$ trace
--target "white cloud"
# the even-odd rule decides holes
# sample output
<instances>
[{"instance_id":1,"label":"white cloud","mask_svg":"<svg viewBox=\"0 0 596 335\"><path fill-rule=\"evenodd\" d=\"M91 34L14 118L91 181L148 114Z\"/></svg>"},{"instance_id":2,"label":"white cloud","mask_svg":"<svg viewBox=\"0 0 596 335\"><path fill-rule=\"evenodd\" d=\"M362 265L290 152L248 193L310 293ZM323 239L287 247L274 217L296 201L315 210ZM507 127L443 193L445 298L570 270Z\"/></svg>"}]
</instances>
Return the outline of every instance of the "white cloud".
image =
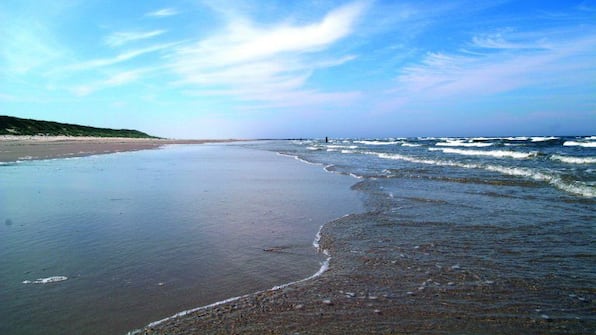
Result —
<instances>
[{"instance_id":1,"label":"white cloud","mask_svg":"<svg viewBox=\"0 0 596 335\"><path fill-rule=\"evenodd\" d=\"M535 89L547 89L554 86L575 86L586 83L595 83L593 77L596 67L596 62L593 57L596 52L596 36L587 35L570 39L564 39L549 42L551 47L539 49L533 47L528 49L512 46L500 39L485 40L481 43L473 42L481 46L498 50L489 53L470 55L435 53L429 53L417 64L405 67L397 78L397 83L391 93L403 102L429 101L447 98L453 99L472 98L505 92L525 87L531 87Z\"/></svg>"},{"instance_id":2,"label":"white cloud","mask_svg":"<svg viewBox=\"0 0 596 335\"><path fill-rule=\"evenodd\" d=\"M0 26L0 60L3 63L0 72L5 71L20 74L24 74L43 67L46 65L56 61L63 57L63 52L61 48L44 26L34 23L28 23L20 22L12 25ZM20 24L27 26L29 28L24 30Z\"/></svg>"},{"instance_id":3,"label":"white cloud","mask_svg":"<svg viewBox=\"0 0 596 335\"><path fill-rule=\"evenodd\" d=\"M110 76L109 78L91 83L78 85L70 89L72 93L78 96L85 96L100 90L112 87L120 86L136 81L145 73L149 70L132 70L130 71L125 71L116 73Z\"/></svg>"},{"instance_id":4,"label":"white cloud","mask_svg":"<svg viewBox=\"0 0 596 335\"><path fill-rule=\"evenodd\" d=\"M534 34L530 33L524 34L515 32L511 29L504 29L500 32L499 32L474 36L472 40L471 46L475 48L486 49L514 50L535 49L548 49L552 47L547 41L542 34Z\"/></svg>"},{"instance_id":5,"label":"white cloud","mask_svg":"<svg viewBox=\"0 0 596 335\"><path fill-rule=\"evenodd\" d=\"M354 55L342 56L329 56L324 53L334 44L350 35L354 31L357 20L363 13L366 7L363 3L356 2L338 8L330 12L321 21L300 26L287 24L264 27L257 26L246 19L235 17L228 25L225 31L188 46L179 48L172 56L172 68L182 78L177 84L192 85L198 91L214 91L246 100L271 101L277 96L293 97L297 99L307 99L306 95L314 96L316 92L303 89L312 73L318 69L341 65L354 59ZM321 93L319 97L326 96Z\"/></svg>"},{"instance_id":6,"label":"white cloud","mask_svg":"<svg viewBox=\"0 0 596 335\"><path fill-rule=\"evenodd\" d=\"M165 33L165 30L152 30L154 31L140 32L116 32L110 35L105 38L105 42L108 46L113 47L117 47L133 41L148 39Z\"/></svg>"},{"instance_id":7,"label":"white cloud","mask_svg":"<svg viewBox=\"0 0 596 335\"><path fill-rule=\"evenodd\" d=\"M144 15L151 17L164 17L176 15L179 13L178 11L172 8L164 8L151 12L147 13Z\"/></svg>"},{"instance_id":8,"label":"white cloud","mask_svg":"<svg viewBox=\"0 0 596 335\"><path fill-rule=\"evenodd\" d=\"M110 58L103 58L95 59L78 63L72 64L59 70L86 70L108 66L124 62L143 55L159 51L173 47L179 44L177 43L166 43L151 46L145 48L137 49L122 53Z\"/></svg>"}]
</instances>

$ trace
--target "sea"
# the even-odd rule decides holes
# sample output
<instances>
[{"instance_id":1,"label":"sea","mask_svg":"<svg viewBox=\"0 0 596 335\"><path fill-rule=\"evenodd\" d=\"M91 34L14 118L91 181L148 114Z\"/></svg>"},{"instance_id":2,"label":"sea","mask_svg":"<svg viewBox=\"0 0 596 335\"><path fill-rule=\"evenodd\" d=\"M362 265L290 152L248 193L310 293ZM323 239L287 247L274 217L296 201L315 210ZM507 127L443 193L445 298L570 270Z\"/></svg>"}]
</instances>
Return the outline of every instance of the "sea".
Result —
<instances>
[{"instance_id":1,"label":"sea","mask_svg":"<svg viewBox=\"0 0 596 335\"><path fill-rule=\"evenodd\" d=\"M0 166L0 238L0 334L122 334L182 311L310 277L325 268L326 257L314 248L320 227L341 216L346 225L350 214L359 213L358 221L393 223L379 235L404 250L431 249L419 262L469 271L485 285L499 285L499 301L487 301L491 306L514 307L521 318L541 320L568 320L573 333L595 333L596 322L596 136L519 136L515 137L436 138L318 139L259 141L224 144L169 146L162 149L69 159L17 162ZM462 301L452 301L448 304L456 308Z\"/></svg>"},{"instance_id":2,"label":"sea","mask_svg":"<svg viewBox=\"0 0 596 335\"><path fill-rule=\"evenodd\" d=\"M304 164L275 152L252 148L250 144L202 144L198 145L174 145L159 149L66 159L26 161L0 165L0 334L124 334L179 312L309 277L318 272L326 259L313 245L319 230L326 222L361 209L359 196L349 190L354 180L346 176L339 178L323 171L319 166Z\"/></svg>"}]
</instances>

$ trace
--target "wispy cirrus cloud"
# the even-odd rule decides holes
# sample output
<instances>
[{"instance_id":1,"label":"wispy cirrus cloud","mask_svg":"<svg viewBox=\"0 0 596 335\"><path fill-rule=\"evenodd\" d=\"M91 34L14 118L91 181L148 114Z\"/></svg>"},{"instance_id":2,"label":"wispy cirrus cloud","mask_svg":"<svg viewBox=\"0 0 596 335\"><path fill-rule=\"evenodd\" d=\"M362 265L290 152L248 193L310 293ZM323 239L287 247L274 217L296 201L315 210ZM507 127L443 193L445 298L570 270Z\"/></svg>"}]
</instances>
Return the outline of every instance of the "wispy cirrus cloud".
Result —
<instances>
[{"instance_id":1,"label":"wispy cirrus cloud","mask_svg":"<svg viewBox=\"0 0 596 335\"><path fill-rule=\"evenodd\" d=\"M102 58L94 59L72 64L53 70L56 72L48 72L48 76L57 75L70 78L71 74L74 78L80 77L79 73L83 75L83 78L88 78L85 83L74 84L70 84L68 90L72 93L78 96L86 96L95 92L108 88L128 84L137 81L147 73L162 71L165 66L161 64L158 57L152 57L143 68L138 61L133 61L135 58L166 50L180 44L178 43L165 43L144 48L136 49L121 53L109 58ZM98 77L105 77L106 73L110 75L106 78L101 80L97 80ZM129 62L129 64L121 64Z\"/></svg>"},{"instance_id":2,"label":"wispy cirrus cloud","mask_svg":"<svg viewBox=\"0 0 596 335\"><path fill-rule=\"evenodd\" d=\"M272 101L274 96L283 96L302 100L307 93L315 94L314 90L306 90L308 79L318 69L339 66L354 59L354 55L331 56L326 53L330 47L353 33L356 23L367 7L364 2L354 2L331 11L318 22L302 25L291 25L286 23L265 27L255 25L248 19L234 17L223 31L190 45L178 48L172 55L171 67L180 77L178 84L191 86L198 92L217 92L222 95L229 95L242 100Z\"/></svg>"},{"instance_id":3,"label":"wispy cirrus cloud","mask_svg":"<svg viewBox=\"0 0 596 335\"><path fill-rule=\"evenodd\" d=\"M0 60L3 64L0 68L0 72L7 72L21 75L46 66L51 63L60 60L64 55L64 50L44 26L38 23L13 22L12 24L5 23L5 25L0 24L0 39L3 41L0 44ZM22 29L22 25L28 26L28 29Z\"/></svg>"},{"instance_id":4,"label":"wispy cirrus cloud","mask_svg":"<svg viewBox=\"0 0 596 335\"><path fill-rule=\"evenodd\" d=\"M506 92L526 87L537 89L548 89L552 87L576 86L585 83L596 83L594 79L596 61L591 55L596 54L596 35L586 31L586 33L561 36L548 40L543 38L512 42L503 35L486 35L474 37L471 44L476 48L472 54L428 52L419 63L404 67L396 80L396 84L390 92L404 103L448 98L457 99L464 97L474 98Z\"/></svg>"},{"instance_id":5,"label":"wispy cirrus cloud","mask_svg":"<svg viewBox=\"0 0 596 335\"><path fill-rule=\"evenodd\" d=\"M74 94L78 96L85 96L97 91L111 87L115 87L127 84L133 82L137 80L144 74L148 72L146 69L134 70L118 72L114 74L103 80L97 81L90 83L77 85L69 89Z\"/></svg>"},{"instance_id":6,"label":"wispy cirrus cloud","mask_svg":"<svg viewBox=\"0 0 596 335\"><path fill-rule=\"evenodd\" d=\"M176 9L170 8L165 8L146 13L145 16L152 17L164 17L173 16L179 14L179 13Z\"/></svg>"},{"instance_id":7,"label":"wispy cirrus cloud","mask_svg":"<svg viewBox=\"0 0 596 335\"><path fill-rule=\"evenodd\" d=\"M180 44L173 41L173 43L169 43L159 44L143 48L136 49L121 53L113 57L107 58L98 58L68 65L65 67L58 70L62 71L72 71L87 70L109 66L128 61L140 56L164 50Z\"/></svg>"},{"instance_id":8,"label":"wispy cirrus cloud","mask_svg":"<svg viewBox=\"0 0 596 335\"><path fill-rule=\"evenodd\" d=\"M516 32L513 28L506 28L499 31L474 35L470 44L469 45L470 47L480 49L507 50L520 50L520 51L532 49L550 49L552 46L545 34Z\"/></svg>"},{"instance_id":9,"label":"wispy cirrus cloud","mask_svg":"<svg viewBox=\"0 0 596 335\"><path fill-rule=\"evenodd\" d=\"M118 47L131 42L148 39L158 36L166 32L165 30L151 30L153 31L138 32L140 31L134 32L117 32L113 33L105 38L105 42L108 46L113 47Z\"/></svg>"}]
</instances>

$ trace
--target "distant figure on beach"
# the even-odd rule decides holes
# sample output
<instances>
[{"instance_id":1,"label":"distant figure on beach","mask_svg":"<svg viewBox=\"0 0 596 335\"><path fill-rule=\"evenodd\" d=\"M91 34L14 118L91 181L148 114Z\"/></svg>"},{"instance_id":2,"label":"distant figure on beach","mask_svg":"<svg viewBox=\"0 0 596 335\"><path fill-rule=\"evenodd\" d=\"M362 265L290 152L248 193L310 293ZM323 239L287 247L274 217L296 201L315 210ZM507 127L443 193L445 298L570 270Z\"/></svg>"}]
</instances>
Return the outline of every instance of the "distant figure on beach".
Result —
<instances>
[{"instance_id":1,"label":"distant figure on beach","mask_svg":"<svg viewBox=\"0 0 596 335\"><path fill-rule=\"evenodd\" d=\"M328 137L325 137L325 143L328 143Z\"/></svg>"}]
</instances>

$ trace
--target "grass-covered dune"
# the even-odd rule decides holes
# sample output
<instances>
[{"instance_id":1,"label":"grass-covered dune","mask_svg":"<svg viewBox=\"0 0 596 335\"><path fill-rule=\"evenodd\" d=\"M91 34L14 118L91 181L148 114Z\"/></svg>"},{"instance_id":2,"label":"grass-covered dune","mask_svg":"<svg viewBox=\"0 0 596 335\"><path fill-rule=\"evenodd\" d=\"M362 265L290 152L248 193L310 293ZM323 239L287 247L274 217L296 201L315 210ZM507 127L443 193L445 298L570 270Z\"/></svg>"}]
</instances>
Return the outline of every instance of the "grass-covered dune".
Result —
<instances>
[{"instance_id":1,"label":"grass-covered dune","mask_svg":"<svg viewBox=\"0 0 596 335\"><path fill-rule=\"evenodd\" d=\"M93 137L112 137L135 138L156 138L145 133L136 130L99 128L95 127L70 124L47 121L34 120L0 115L0 135L26 135L31 136L35 135L58 136Z\"/></svg>"}]
</instances>

